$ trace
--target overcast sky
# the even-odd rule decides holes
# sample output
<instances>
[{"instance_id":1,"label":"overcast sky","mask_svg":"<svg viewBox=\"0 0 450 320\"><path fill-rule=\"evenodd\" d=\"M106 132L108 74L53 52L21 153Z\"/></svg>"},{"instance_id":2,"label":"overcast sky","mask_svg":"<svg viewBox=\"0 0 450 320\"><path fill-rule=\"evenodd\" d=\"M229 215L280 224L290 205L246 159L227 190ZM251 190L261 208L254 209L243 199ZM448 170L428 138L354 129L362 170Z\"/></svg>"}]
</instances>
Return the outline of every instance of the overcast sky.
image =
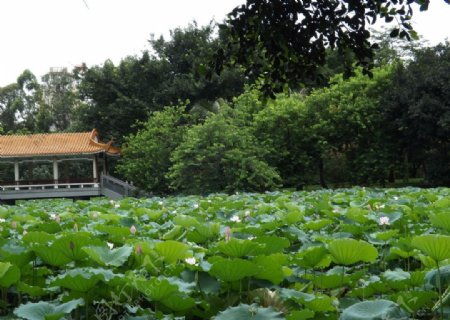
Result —
<instances>
[{"instance_id":1,"label":"overcast sky","mask_svg":"<svg viewBox=\"0 0 450 320\"><path fill-rule=\"evenodd\" d=\"M16 81L22 70L30 69L38 78L48 72L51 67L72 67L84 62L90 66L103 63L108 58L116 63L128 55L140 54L144 50L149 49L148 40L151 34L168 36L170 29L186 26L195 19L201 25L207 24L210 20L222 21L234 7L245 2L245 0L70 0L0 0L0 87ZM427 13L418 12L414 19L416 30L432 44L444 41L445 38L450 38L450 6L445 4L443 0L433 0Z\"/></svg>"}]
</instances>

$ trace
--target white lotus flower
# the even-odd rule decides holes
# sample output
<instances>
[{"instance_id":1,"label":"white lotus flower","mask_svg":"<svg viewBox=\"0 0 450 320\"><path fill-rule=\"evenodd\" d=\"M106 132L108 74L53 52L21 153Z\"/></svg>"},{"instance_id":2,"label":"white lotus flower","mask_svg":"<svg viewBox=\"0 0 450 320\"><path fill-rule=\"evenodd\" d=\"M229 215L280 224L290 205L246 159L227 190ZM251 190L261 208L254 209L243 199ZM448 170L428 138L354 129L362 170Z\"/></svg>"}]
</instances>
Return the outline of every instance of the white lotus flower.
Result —
<instances>
[{"instance_id":1,"label":"white lotus flower","mask_svg":"<svg viewBox=\"0 0 450 320\"><path fill-rule=\"evenodd\" d=\"M235 222L241 222L241 220L239 216L235 215L231 217L230 220L230 221Z\"/></svg>"},{"instance_id":2,"label":"white lotus flower","mask_svg":"<svg viewBox=\"0 0 450 320\"><path fill-rule=\"evenodd\" d=\"M163 201L159 201L158 203L159 205L163 205Z\"/></svg>"},{"instance_id":3,"label":"white lotus flower","mask_svg":"<svg viewBox=\"0 0 450 320\"><path fill-rule=\"evenodd\" d=\"M0 223L7 221L5 220L7 219L1 218L0 219Z\"/></svg>"},{"instance_id":4,"label":"white lotus flower","mask_svg":"<svg viewBox=\"0 0 450 320\"><path fill-rule=\"evenodd\" d=\"M196 203L192 206L196 209L199 208L199 204Z\"/></svg>"},{"instance_id":5,"label":"white lotus flower","mask_svg":"<svg viewBox=\"0 0 450 320\"><path fill-rule=\"evenodd\" d=\"M251 214L250 210L246 210L244 214L246 218L247 217L250 217L250 213Z\"/></svg>"},{"instance_id":6,"label":"white lotus flower","mask_svg":"<svg viewBox=\"0 0 450 320\"><path fill-rule=\"evenodd\" d=\"M196 265L196 261L195 257L188 257L190 258L186 258L185 261L187 264L192 265Z\"/></svg>"},{"instance_id":7,"label":"white lotus flower","mask_svg":"<svg viewBox=\"0 0 450 320\"><path fill-rule=\"evenodd\" d=\"M114 245L113 243L107 242L107 246L108 246L110 250L113 249Z\"/></svg>"},{"instance_id":8,"label":"white lotus flower","mask_svg":"<svg viewBox=\"0 0 450 320\"><path fill-rule=\"evenodd\" d=\"M379 218L379 225L388 225L390 224L389 217L385 216L383 216Z\"/></svg>"}]
</instances>

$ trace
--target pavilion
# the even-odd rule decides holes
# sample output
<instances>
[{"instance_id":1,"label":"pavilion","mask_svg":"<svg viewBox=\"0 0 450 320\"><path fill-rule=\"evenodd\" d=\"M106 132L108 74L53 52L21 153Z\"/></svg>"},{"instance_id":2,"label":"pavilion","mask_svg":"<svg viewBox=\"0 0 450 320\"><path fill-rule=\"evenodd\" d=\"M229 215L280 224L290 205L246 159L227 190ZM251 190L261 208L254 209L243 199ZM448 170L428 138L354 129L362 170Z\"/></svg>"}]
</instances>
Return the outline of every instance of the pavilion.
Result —
<instances>
[{"instance_id":1,"label":"pavilion","mask_svg":"<svg viewBox=\"0 0 450 320\"><path fill-rule=\"evenodd\" d=\"M112 141L105 143L99 142L98 133L95 129L90 132L33 134L27 135L0 135L0 200L7 200L62 197L86 197L104 195L101 177L108 177L108 157L116 157L120 155L120 149L111 145ZM126 184L121 181L111 177L108 184Z\"/></svg>"}]
</instances>

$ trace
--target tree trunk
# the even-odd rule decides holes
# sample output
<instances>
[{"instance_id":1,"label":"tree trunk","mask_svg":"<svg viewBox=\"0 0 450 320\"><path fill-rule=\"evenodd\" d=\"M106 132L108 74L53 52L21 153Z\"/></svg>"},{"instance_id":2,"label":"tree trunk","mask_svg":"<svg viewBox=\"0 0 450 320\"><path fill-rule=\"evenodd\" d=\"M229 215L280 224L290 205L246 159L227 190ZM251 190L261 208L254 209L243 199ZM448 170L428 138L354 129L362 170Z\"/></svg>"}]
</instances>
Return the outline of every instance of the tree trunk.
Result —
<instances>
[{"instance_id":1,"label":"tree trunk","mask_svg":"<svg viewBox=\"0 0 450 320\"><path fill-rule=\"evenodd\" d=\"M319 172L320 184L322 188L326 188L327 190L328 186L326 184L325 180L324 171L324 165L323 160L321 157L318 162L319 170Z\"/></svg>"}]
</instances>

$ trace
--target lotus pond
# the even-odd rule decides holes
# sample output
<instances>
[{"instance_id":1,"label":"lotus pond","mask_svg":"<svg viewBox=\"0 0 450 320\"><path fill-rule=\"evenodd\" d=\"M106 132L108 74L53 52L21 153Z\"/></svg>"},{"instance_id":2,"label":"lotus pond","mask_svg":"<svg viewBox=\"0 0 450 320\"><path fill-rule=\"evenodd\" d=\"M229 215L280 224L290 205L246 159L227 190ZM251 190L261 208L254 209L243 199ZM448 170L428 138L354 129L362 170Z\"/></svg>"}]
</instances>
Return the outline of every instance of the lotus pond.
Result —
<instances>
[{"instance_id":1,"label":"lotus pond","mask_svg":"<svg viewBox=\"0 0 450 320\"><path fill-rule=\"evenodd\" d=\"M354 188L332 191L267 193L159 198L112 201L104 198L73 202L65 200L25 201L13 206L0 206L0 283L1 293L0 311L4 319L243 319L450 319L450 189L374 189Z\"/></svg>"}]
</instances>

